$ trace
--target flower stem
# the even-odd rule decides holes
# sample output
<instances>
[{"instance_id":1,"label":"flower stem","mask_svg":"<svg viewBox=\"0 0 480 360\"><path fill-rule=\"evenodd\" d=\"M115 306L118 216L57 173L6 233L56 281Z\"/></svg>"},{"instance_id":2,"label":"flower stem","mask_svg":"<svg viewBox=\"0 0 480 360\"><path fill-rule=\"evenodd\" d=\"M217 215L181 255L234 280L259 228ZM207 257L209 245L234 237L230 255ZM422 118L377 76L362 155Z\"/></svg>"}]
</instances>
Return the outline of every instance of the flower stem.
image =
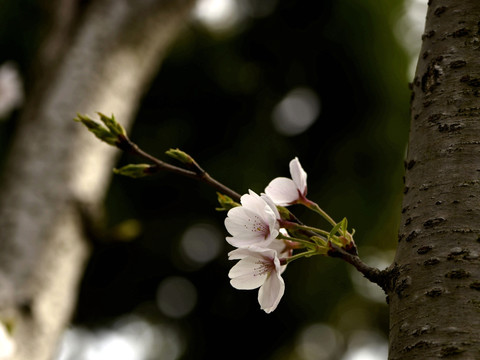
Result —
<instances>
[{"instance_id":1,"label":"flower stem","mask_svg":"<svg viewBox=\"0 0 480 360\"><path fill-rule=\"evenodd\" d=\"M316 244L311 241L303 239L291 237L280 234L277 237L277 239L281 239L296 242L302 244L311 249L311 248L316 246Z\"/></svg>"},{"instance_id":2,"label":"flower stem","mask_svg":"<svg viewBox=\"0 0 480 360\"><path fill-rule=\"evenodd\" d=\"M320 215L333 226L336 226L337 223L323 210L319 207L319 205L312 201L305 198L301 199L300 203L312 210Z\"/></svg>"},{"instance_id":3,"label":"flower stem","mask_svg":"<svg viewBox=\"0 0 480 360\"><path fill-rule=\"evenodd\" d=\"M323 235L328 237L330 234L330 232L320 229L313 227L307 226L305 225L295 224L297 229L305 230L314 232L320 235Z\"/></svg>"},{"instance_id":4,"label":"flower stem","mask_svg":"<svg viewBox=\"0 0 480 360\"><path fill-rule=\"evenodd\" d=\"M292 256L288 258L286 258L286 262L287 264L293 261L303 257L310 256L318 254L315 250L307 250L309 251L305 251Z\"/></svg>"}]
</instances>

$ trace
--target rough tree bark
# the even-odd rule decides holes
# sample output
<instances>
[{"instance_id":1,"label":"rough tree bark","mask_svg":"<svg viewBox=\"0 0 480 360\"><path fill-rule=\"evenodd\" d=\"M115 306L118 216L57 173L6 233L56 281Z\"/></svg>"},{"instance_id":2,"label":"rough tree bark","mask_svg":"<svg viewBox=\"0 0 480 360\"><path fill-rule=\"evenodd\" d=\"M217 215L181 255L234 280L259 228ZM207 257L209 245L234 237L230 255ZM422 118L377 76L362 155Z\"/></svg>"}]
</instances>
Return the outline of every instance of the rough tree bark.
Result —
<instances>
[{"instance_id":1,"label":"rough tree bark","mask_svg":"<svg viewBox=\"0 0 480 360\"><path fill-rule=\"evenodd\" d=\"M480 359L480 191L480 2L476 0L430 0L422 48L412 88L411 127L407 159L402 217L397 254L395 260L393 285L389 292L390 314L390 359L428 359L445 358Z\"/></svg>"},{"instance_id":2,"label":"rough tree bark","mask_svg":"<svg viewBox=\"0 0 480 360\"><path fill-rule=\"evenodd\" d=\"M97 0L91 2L77 28L74 39L63 48L61 61L54 61L46 55L46 63L58 65L45 77L36 77L49 86L35 86L23 112L5 170L0 200L0 321L13 324L13 335L17 348L14 360L46 360L51 358L62 330L68 322L76 297L77 287L89 250L87 241L83 235L78 203L93 207L101 203L109 180L115 152L92 137L71 119L79 112L93 115L97 111L122 115L120 121L128 128L143 91L156 70L169 44L187 19L194 0ZM46 43L55 46L56 39ZM45 69L44 63L38 68Z\"/></svg>"}]
</instances>

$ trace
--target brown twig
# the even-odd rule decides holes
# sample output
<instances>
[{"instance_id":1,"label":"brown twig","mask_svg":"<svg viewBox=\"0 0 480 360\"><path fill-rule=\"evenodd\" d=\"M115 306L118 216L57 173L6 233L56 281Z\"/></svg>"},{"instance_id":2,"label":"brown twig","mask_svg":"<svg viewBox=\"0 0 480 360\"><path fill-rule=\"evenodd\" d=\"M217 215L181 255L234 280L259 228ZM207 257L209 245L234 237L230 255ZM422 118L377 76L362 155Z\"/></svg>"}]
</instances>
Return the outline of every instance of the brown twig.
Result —
<instances>
[{"instance_id":1,"label":"brown twig","mask_svg":"<svg viewBox=\"0 0 480 360\"><path fill-rule=\"evenodd\" d=\"M213 187L222 193L230 197L235 201L239 202L241 195L213 178L193 160L193 166L194 170L189 170L164 162L144 151L134 143L126 136L122 135L118 137L119 141L116 145L122 150L126 152L137 156L147 160L154 164L156 171L165 170L176 174L194 179L205 183ZM385 291L387 290L389 273L386 269L382 271L376 268L367 265L361 260L356 252L356 248L349 252L329 241L329 249L328 256L339 258L352 265L370 281L377 284ZM301 223L294 215L289 212L290 220Z\"/></svg>"},{"instance_id":2,"label":"brown twig","mask_svg":"<svg viewBox=\"0 0 480 360\"><path fill-rule=\"evenodd\" d=\"M130 153L145 159L151 162L160 170L164 170L200 181L209 185L216 189L220 192L230 197L239 203L241 195L218 181L212 177L195 162L194 163L196 171L189 170L166 163L151 155L139 148L137 144L133 143L130 139L125 136L121 136L117 145L121 150Z\"/></svg>"},{"instance_id":3,"label":"brown twig","mask_svg":"<svg viewBox=\"0 0 480 360\"><path fill-rule=\"evenodd\" d=\"M351 254L333 243L329 242L330 249L328 253L329 256L339 258L343 260L352 265L370 281L378 285L385 291L387 291L388 281L388 276L389 274L387 270L380 270L377 268L372 267L366 264L362 261L358 255Z\"/></svg>"}]
</instances>

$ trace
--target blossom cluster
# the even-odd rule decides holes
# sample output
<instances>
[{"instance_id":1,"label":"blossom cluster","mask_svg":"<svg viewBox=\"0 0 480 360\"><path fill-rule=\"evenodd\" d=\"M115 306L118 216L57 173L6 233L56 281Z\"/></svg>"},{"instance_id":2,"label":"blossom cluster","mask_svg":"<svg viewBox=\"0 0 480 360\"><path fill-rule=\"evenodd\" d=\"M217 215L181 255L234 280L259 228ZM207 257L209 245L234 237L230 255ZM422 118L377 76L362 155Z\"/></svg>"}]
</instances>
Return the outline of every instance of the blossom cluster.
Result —
<instances>
[{"instance_id":1,"label":"blossom cluster","mask_svg":"<svg viewBox=\"0 0 480 360\"><path fill-rule=\"evenodd\" d=\"M326 236L329 232L321 231L298 238L291 237L289 231L303 229L305 234L309 228L288 221L280 215L278 208L295 204L302 204L315 210L318 206L306 198L307 192L307 174L303 169L298 158L294 158L290 163L291 178L279 177L271 181L265 189L265 193L259 195L251 190L240 198L241 205L230 209L225 220L225 226L231 236L226 238L227 242L237 248L228 254L230 260L240 260L229 272L232 286L238 289L254 289L259 288L258 299L261 309L268 313L276 309L285 291L285 285L281 275L285 270L288 262L303 255L324 254L328 252L328 244ZM300 255L293 255L293 249L306 248ZM335 226L335 222L327 215L327 219Z\"/></svg>"},{"instance_id":2,"label":"blossom cluster","mask_svg":"<svg viewBox=\"0 0 480 360\"><path fill-rule=\"evenodd\" d=\"M353 238L353 233L348 232L346 218L337 223L315 203L307 198L307 174L296 157L289 163L291 178L279 177L272 180L260 195L251 190L241 197L235 192L212 178L202 169L190 155L178 149L171 149L165 153L185 165L187 169L169 164L155 158L142 150L128 138L125 129L114 118L98 113L103 125L84 115L78 114L74 120L82 123L100 140L148 160L151 164L129 164L113 172L136 178L153 174L161 169L167 170L206 182L219 190L218 200L222 207L217 210L229 210L225 222L226 229L232 235L226 238L227 242L237 248L228 254L230 260L238 260L229 273L232 286L238 289L259 289L258 300L263 310L268 313L276 309L285 291L285 285L281 276L290 262L297 259L314 255L324 255L336 257L349 255L357 256L357 250ZM295 204L300 204L317 213L332 226L330 231L304 225L285 207ZM239 204L225 194L241 199Z\"/></svg>"}]
</instances>

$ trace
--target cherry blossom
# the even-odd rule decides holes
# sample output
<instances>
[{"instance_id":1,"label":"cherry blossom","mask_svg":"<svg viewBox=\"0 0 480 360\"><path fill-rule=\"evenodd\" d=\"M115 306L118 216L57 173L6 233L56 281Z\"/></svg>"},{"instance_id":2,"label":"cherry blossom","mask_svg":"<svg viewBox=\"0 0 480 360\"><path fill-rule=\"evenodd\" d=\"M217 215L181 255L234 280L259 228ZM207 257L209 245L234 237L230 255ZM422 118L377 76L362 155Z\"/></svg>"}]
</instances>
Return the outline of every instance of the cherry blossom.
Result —
<instances>
[{"instance_id":1,"label":"cherry blossom","mask_svg":"<svg viewBox=\"0 0 480 360\"><path fill-rule=\"evenodd\" d=\"M249 189L249 193L242 196L240 201L242 206L237 207L230 209L225 220L225 227L232 236L226 238L227 242L236 247L242 248L254 245L264 247L269 245L279 234L279 225L278 220L280 216L276 207L272 201L266 195L260 196Z\"/></svg>"},{"instance_id":2,"label":"cherry blossom","mask_svg":"<svg viewBox=\"0 0 480 360\"><path fill-rule=\"evenodd\" d=\"M307 192L307 174L303 169L297 157L295 157L289 164L291 178L282 177L278 177L272 180L268 185L265 190L266 195L276 204L282 206L286 206L294 204L305 199Z\"/></svg>"},{"instance_id":3,"label":"cherry blossom","mask_svg":"<svg viewBox=\"0 0 480 360\"><path fill-rule=\"evenodd\" d=\"M285 287L281 274L285 269L287 265L281 265L277 251L272 248L253 246L249 248L240 248L232 251L228 254L230 260L241 260L235 265L234 265L228 274L231 280L231 284L234 288L244 290L250 290L259 288L258 297L258 301L263 311L269 313L276 309L284 293ZM284 241L273 241L277 245Z\"/></svg>"}]
</instances>

